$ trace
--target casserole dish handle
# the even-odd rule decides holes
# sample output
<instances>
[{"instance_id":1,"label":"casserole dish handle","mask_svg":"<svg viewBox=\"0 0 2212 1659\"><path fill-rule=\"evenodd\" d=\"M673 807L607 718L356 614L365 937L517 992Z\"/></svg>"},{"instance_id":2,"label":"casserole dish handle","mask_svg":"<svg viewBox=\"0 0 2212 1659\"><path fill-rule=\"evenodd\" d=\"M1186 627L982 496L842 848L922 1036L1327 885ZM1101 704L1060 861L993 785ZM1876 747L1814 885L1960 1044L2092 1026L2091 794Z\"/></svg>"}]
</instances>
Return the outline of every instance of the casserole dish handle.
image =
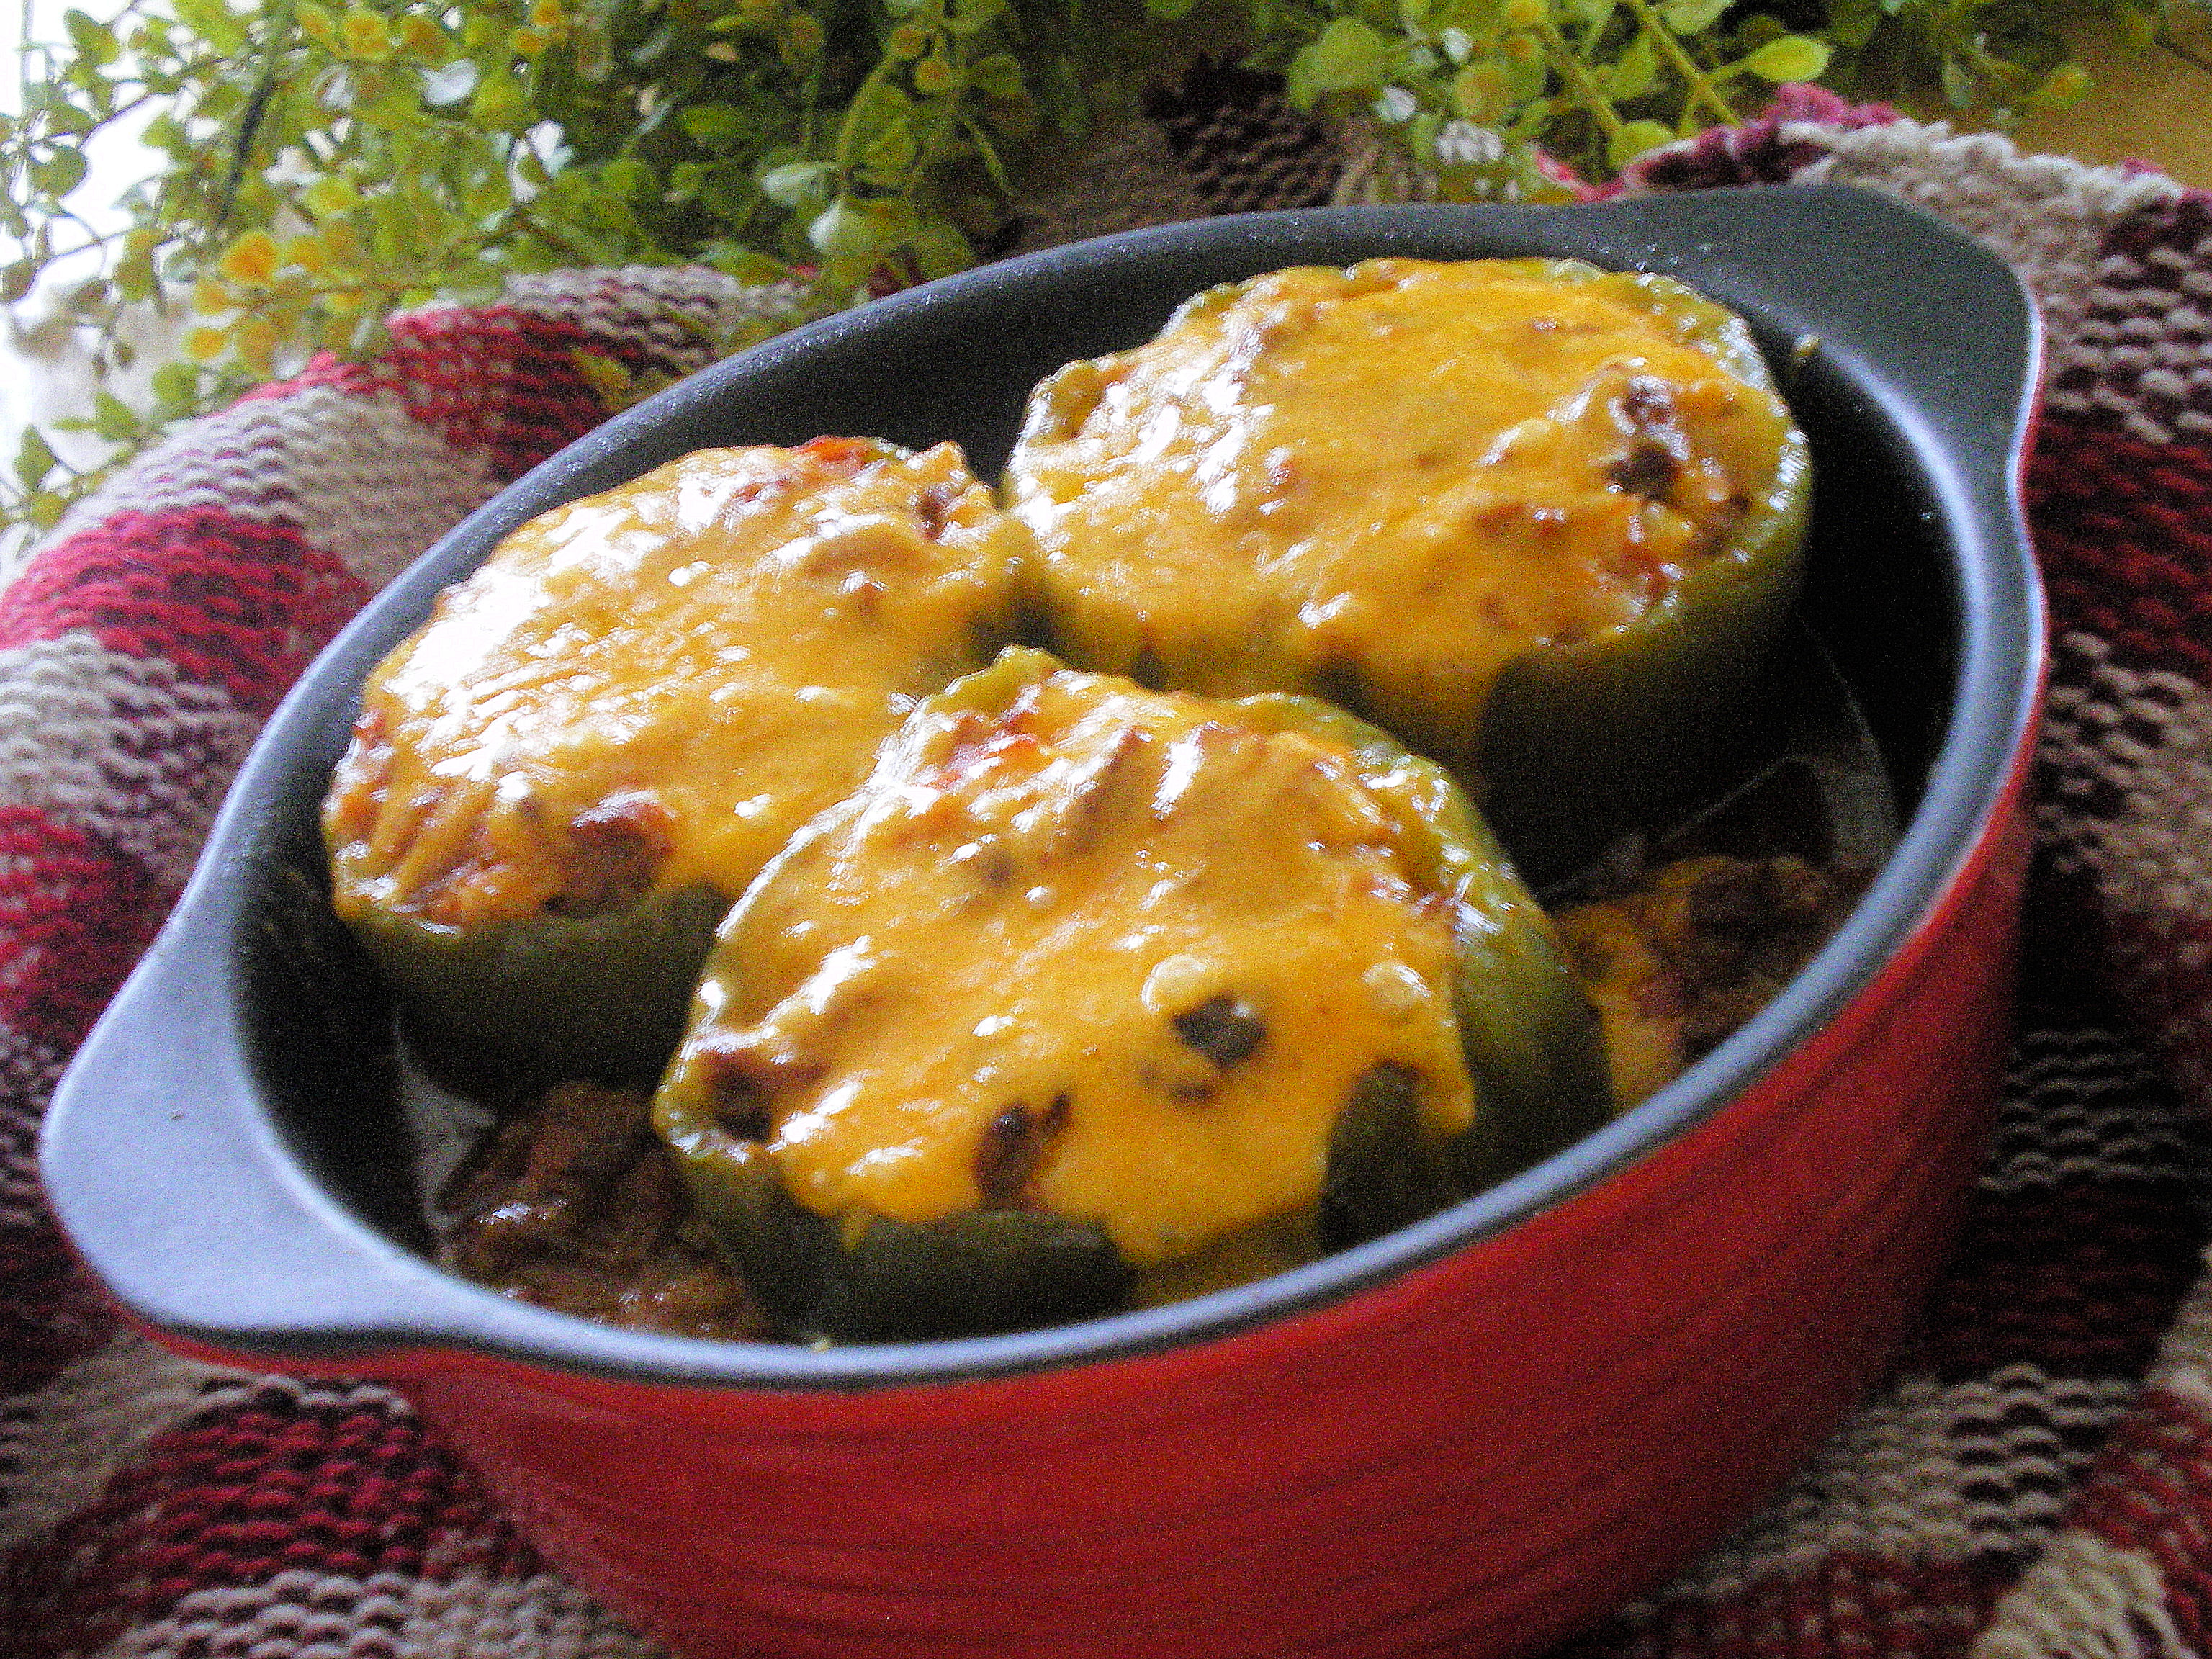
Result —
<instances>
[{"instance_id":1,"label":"casserole dish handle","mask_svg":"<svg viewBox=\"0 0 2212 1659\"><path fill-rule=\"evenodd\" d=\"M485 1308L456 1308L456 1297L501 1304L437 1270L426 1257L430 1230L414 1194L405 1127L393 1120L389 1005L298 861L275 861L276 902L242 913L226 900L258 886L267 899L273 865L261 862L256 880L220 857L203 866L191 892L94 1029L57 1091L45 1121L40 1157L49 1199L64 1230L128 1319L173 1348L216 1361L346 1370L373 1353L381 1372L423 1369L462 1326L483 1333ZM239 1108L272 1085L315 1092L315 1137L294 1137L270 1115ZM257 1030L238 1011L280 979L293 1017L276 1031Z\"/></svg>"}]
</instances>

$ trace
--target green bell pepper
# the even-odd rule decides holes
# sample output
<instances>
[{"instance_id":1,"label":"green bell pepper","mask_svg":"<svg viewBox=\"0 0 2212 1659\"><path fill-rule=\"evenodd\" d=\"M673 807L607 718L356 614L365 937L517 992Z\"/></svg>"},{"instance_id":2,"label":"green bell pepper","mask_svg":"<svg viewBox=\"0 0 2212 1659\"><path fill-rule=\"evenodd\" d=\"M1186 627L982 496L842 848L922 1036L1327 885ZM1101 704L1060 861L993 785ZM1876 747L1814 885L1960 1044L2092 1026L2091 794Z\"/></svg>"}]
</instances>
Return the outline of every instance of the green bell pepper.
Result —
<instances>
[{"instance_id":1,"label":"green bell pepper","mask_svg":"<svg viewBox=\"0 0 2212 1659\"><path fill-rule=\"evenodd\" d=\"M367 909L351 919L355 936L397 998L412 1054L447 1087L491 1102L513 1099L557 1081L584 1079L611 1087L651 1086L683 1033L685 1010L729 898L714 886L700 884L650 895L634 906L602 915L568 916L543 913L462 927L447 927L386 909Z\"/></svg>"},{"instance_id":2,"label":"green bell pepper","mask_svg":"<svg viewBox=\"0 0 2212 1659\"><path fill-rule=\"evenodd\" d=\"M799 824L850 790L914 700L989 661L1018 627L1017 568L1027 541L951 444L914 453L875 439L821 438L792 449L758 445L694 452L622 486L545 513L511 533L369 677L353 744L338 766L323 815L336 907L395 990L417 1056L441 1079L475 1095L510 1098L568 1078L650 1087L682 1032L689 998L721 913Z\"/></svg>"},{"instance_id":3,"label":"green bell pepper","mask_svg":"<svg viewBox=\"0 0 2212 1659\"><path fill-rule=\"evenodd\" d=\"M1137 1266L1117 1248L1104 1216L1057 1213L1019 1191L942 1215L896 1221L860 1206L828 1213L802 1202L775 1149L778 1109L745 1077L732 1089L729 1045L745 1046L750 1010L775 1002L793 975L805 978L815 956L763 986L749 978L769 943L755 930L776 926L782 885L823 891L830 866L814 855L887 802L927 798L936 777L890 744L862 791L803 831L726 918L693 1006L693 1023L654 1099L654 1121L684 1173L701 1215L755 1293L788 1334L801 1340L874 1340L951 1336L1060 1322L1192 1292L1374 1237L1440 1208L1607 1122L1613 1105L1598 1024L1546 918L1450 777L1368 723L1304 696L1267 694L1216 705L1210 719L1258 734L1298 734L1341 757L1388 823L1414 889L1448 907L1451 1022L1474 1099L1471 1127L1441 1138L1418 1109L1424 1084L1408 1067L1385 1061L1357 1076L1328 1136L1319 1188L1302 1209L1268 1216L1245 1233L1205 1241L1188 1260ZM1048 654L1018 648L922 704L905 730L971 717L988 726L1061 669ZM1214 997L1174 1018L1176 1034L1206 1066L1227 1071L1273 1037L1225 997ZM779 1062L806 1072L805 1091L833 1086L787 1053Z\"/></svg>"},{"instance_id":4,"label":"green bell pepper","mask_svg":"<svg viewBox=\"0 0 2212 1659\"><path fill-rule=\"evenodd\" d=\"M1377 259L1341 272L1298 268L1211 289L1189 300L1152 343L1109 357L1071 364L1036 389L1002 488L1038 538L1046 643L1074 665L1221 696L1273 690L1312 692L1373 720L1462 781L1525 875L1541 884L1577 869L1614 837L1696 792L1739 740L1753 689L1796 600L1812 484L1808 449L1744 321L1676 281L1561 259L1437 263ZM1698 531L1636 614L1561 617L1550 598L1474 576L1503 548L1539 574L1589 525L1640 504L1651 520L1678 511ZM1467 343L1457 330L1493 326L1479 283L1492 277L1627 319L1619 349L1571 357L1583 313L1547 332L1540 314ZM1633 565L1648 556L1641 522L1594 555ZM1740 486L1740 500L1699 493Z\"/></svg>"}]
</instances>

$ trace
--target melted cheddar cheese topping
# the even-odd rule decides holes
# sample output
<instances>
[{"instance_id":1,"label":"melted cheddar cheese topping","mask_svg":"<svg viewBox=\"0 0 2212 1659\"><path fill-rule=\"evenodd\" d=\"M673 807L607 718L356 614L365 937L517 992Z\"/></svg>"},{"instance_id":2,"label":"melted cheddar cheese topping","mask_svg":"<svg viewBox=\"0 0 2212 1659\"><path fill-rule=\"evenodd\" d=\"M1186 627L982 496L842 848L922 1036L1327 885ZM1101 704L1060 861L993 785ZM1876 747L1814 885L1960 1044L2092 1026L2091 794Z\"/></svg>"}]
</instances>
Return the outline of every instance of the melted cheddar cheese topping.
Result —
<instances>
[{"instance_id":1,"label":"melted cheddar cheese topping","mask_svg":"<svg viewBox=\"0 0 2212 1659\"><path fill-rule=\"evenodd\" d=\"M1425 1127L1440 1139L1467 1127L1474 1107L1451 1006L1455 962L1454 903L1413 876L1406 830L1346 750L1315 736L1240 723L1237 708L1061 670L1034 682L1000 713L929 707L914 718L858 794L796 840L727 921L675 1075L698 1066L721 1122L766 1143L794 1198L824 1215L926 1221L979 1207L1039 1208L1103 1225L1126 1261L1140 1268L1174 1261L1314 1202L1322 1185L1331 1130L1361 1076L1382 1065L1411 1075Z\"/></svg>"},{"instance_id":2,"label":"melted cheddar cheese topping","mask_svg":"<svg viewBox=\"0 0 2212 1659\"><path fill-rule=\"evenodd\" d=\"M1711 319L1672 285L1547 262L1376 259L1345 270L1295 267L1197 296L1151 343L1114 356L1068 365L1035 392L1006 478L1012 507L1036 532L1059 647L1073 659L1218 694L1313 687L1352 696L1385 721L1410 711L1471 730L1500 666L1533 645L1580 641L1631 623L1664 600L1773 485L1790 416L1778 398L1730 374L1696 337Z\"/></svg>"},{"instance_id":3,"label":"melted cheddar cheese topping","mask_svg":"<svg viewBox=\"0 0 2212 1659\"><path fill-rule=\"evenodd\" d=\"M793 450L762 447L696 452L614 490L557 508L519 529L466 580L447 591L429 621L369 679L352 750L339 768L325 814L342 915L376 908L451 927L536 913L597 914L702 882L733 896L803 822L860 781L880 742L923 696L978 665L1003 639L1022 536L950 444L911 455L875 441L821 439Z\"/></svg>"}]
</instances>

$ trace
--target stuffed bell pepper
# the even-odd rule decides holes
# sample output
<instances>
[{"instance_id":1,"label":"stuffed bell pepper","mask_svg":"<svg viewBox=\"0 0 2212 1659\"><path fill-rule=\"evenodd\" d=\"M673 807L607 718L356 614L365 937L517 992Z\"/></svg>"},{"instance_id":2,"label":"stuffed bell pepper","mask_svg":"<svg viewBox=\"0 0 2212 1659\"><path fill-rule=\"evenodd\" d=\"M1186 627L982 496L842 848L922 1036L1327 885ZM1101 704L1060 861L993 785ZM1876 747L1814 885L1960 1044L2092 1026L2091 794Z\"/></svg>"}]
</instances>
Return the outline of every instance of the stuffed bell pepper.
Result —
<instances>
[{"instance_id":1,"label":"stuffed bell pepper","mask_svg":"<svg viewBox=\"0 0 2212 1659\"><path fill-rule=\"evenodd\" d=\"M798 447L706 449L529 522L504 542L374 674L324 811L337 908L395 988L422 1059L449 1082L499 1098L567 1077L649 1085L672 1049L716 921L796 828L860 781L880 743L924 696L988 661L1010 635L1020 533L950 444L913 454L875 441L831 438Z\"/></svg>"},{"instance_id":2,"label":"stuffed bell pepper","mask_svg":"<svg viewBox=\"0 0 2212 1659\"><path fill-rule=\"evenodd\" d=\"M704 1221L785 1332L802 1339L887 1340L957 1335L1054 1323L1237 1283L1406 1224L1601 1126L1611 1107L1599 1026L1550 927L1448 776L1364 723L1301 696L1216 700L1067 670L1042 653L1018 649L921 705L854 793L802 830L726 917L653 1112Z\"/></svg>"},{"instance_id":3,"label":"stuffed bell pepper","mask_svg":"<svg viewBox=\"0 0 2212 1659\"><path fill-rule=\"evenodd\" d=\"M1294 267L1195 295L1149 343L1065 367L1033 393L1003 488L1037 538L1050 643L1075 665L1217 696L1288 690L1321 694L1377 722L1462 778L1523 871L1548 878L1696 784L1700 767L1727 750L1750 686L1793 605L1810 487L1808 451L1742 320L1672 280L1554 260L1425 261L1381 258L1344 270Z\"/></svg>"}]
</instances>

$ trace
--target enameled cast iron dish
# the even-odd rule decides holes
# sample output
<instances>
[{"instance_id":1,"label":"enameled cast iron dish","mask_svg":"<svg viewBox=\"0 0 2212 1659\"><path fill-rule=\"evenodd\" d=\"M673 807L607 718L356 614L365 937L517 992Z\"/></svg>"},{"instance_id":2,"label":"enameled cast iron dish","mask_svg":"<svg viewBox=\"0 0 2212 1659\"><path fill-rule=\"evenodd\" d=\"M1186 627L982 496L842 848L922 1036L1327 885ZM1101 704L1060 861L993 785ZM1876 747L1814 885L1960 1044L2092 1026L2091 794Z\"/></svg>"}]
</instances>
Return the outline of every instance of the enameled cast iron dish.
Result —
<instances>
[{"instance_id":1,"label":"enameled cast iron dish","mask_svg":"<svg viewBox=\"0 0 2212 1659\"><path fill-rule=\"evenodd\" d=\"M1972 1172L2008 1024L2008 964L2027 844L2019 799L2041 672L2041 617L2017 494L2038 358L2033 313L2009 271L1962 237L1887 198L1816 187L1545 209L1424 207L1291 212L1145 231L1016 261L875 303L722 363L608 424L477 512L376 602L305 677L246 766L182 908L85 1048L51 1113L44 1164L63 1223L133 1317L188 1352L391 1379L443 1426L558 1565L686 1653L906 1656L1508 1654L1565 1634L1705 1547L1798 1462L1868 1387L1936 1264ZM366 672L506 531L535 513L704 445L863 432L915 446L958 438L985 477L1004 460L1029 386L1064 362L1133 344L1200 287L1294 263L1340 264L1382 252L1431 257L1545 253L1673 273L1751 319L1814 447L1819 484L1807 614L1857 696L1908 814L1899 846L1843 931L1776 1003L1683 1078L1599 1134L1482 1195L1405 1231L1272 1279L1178 1305L1015 1336L823 1351L657 1337L597 1326L501 1298L430 1265L391 1089L387 1008L326 908L316 811Z\"/></svg>"}]
</instances>

